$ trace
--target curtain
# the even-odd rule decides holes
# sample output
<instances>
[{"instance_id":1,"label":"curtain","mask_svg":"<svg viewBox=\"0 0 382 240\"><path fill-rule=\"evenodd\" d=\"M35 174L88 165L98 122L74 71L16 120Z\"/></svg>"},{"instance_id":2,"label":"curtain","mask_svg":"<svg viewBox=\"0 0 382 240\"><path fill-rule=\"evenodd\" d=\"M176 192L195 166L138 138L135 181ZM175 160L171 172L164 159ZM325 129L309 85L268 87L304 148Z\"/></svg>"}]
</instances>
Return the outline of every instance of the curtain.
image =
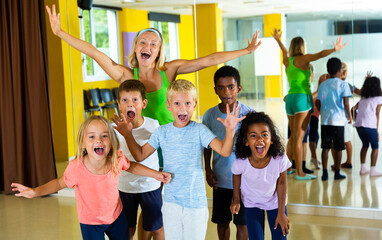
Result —
<instances>
[{"instance_id":1,"label":"curtain","mask_svg":"<svg viewBox=\"0 0 382 240\"><path fill-rule=\"evenodd\" d=\"M55 164L53 150L49 100L49 86L46 45L44 0L0 0L0 33L1 37L0 48L0 130L1 137L0 142L0 190L7 194L11 193L11 182L18 182L33 187L40 185L56 177Z\"/></svg>"}]
</instances>

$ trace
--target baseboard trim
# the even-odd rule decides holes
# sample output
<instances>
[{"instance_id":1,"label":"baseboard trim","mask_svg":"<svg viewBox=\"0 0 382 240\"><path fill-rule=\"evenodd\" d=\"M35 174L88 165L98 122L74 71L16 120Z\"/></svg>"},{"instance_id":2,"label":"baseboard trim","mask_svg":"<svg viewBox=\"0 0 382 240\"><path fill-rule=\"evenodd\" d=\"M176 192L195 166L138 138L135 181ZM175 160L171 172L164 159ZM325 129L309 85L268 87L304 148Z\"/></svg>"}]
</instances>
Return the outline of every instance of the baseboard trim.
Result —
<instances>
[{"instance_id":1,"label":"baseboard trim","mask_svg":"<svg viewBox=\"0 0 382 240\"><path fill-rule=\"evenodd\" d=\"M288 204L288 211L289 213L305 215L328 216L337 217L350 218L367 219L382 220L382 209L359 208L343 207L335 206L337 207L331 206L318 206L299 204Z\"/></svg>"},{"instance_id":2,"label":"baseboard trim","mask_svg":"<svg viewBox=\"0 0 382 240\"><path fill-rule=\"evenodd\" d=\"M287 208L289 213L304 215L327 216L333 217L352 218L365 219L382 220L382 209L358 208L345 207L335 206L337 207L331 206L319 206L300 204L288 204ZM62 197L75 197L74 189L65 188L65 189L60 190L57 194L53 194L53 196ZM212 199L208 197L208 207L212 208Z\"/></svg>"}]
</instances>

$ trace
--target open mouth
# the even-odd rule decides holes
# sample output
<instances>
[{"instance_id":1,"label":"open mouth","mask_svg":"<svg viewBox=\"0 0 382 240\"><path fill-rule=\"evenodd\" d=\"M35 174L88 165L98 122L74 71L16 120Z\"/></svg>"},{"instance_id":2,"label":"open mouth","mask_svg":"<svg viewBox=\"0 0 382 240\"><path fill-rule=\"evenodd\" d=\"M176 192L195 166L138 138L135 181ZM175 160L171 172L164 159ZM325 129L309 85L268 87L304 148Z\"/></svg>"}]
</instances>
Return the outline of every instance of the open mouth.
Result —
<instances>
[{"instance_id":1,"label":"open mouth","mask_svg":"<svg viewBox=\"0 0 382 240\"><path fill-rule=\"evenodd\" d=\"M105 150L104 149L103 147L98 147L94 148L94 150L97 155L103 155Z\"/></svg>"},{"instance_id":2,"label":"open mouth","mask_svg":"<svg viewBox=\"0 0 382 240\"><path fill-rule=\"evenodd\" d=\"M134 111L128 111L127 114L127 118L130 120L134 120L135 119L135 115L136 115Z\"/></svg>"},{"instance_id":3,"label":"open mouth","mask_svg":"<svg viewBox=\"0 0 382 240\"><path fill-rule=\"evenodd\" d=\"M179 115L178 114L178 118L182 121L186 121L187 119L187 115L181 115L183 114Z\"/></svg>"},{"instance_id":4,"label":"open mouth","mask_svg":"<svg viewBox=\"0 0 382 240\"><path fill-rule=\"evenodd\" d=\"M256 152L259 154L263 154L265 150L265 146L256 146Z\"/></svg>"},{"instance_id":5,"label":"open mouth","mask_svg":"<svg viewBox=\"0 0 382 240\"><path fill-rule=\"evenodd\" d=\"M141 56L142 58L147 60L147 58L148 60L151 56L152 55L146 52L142 52L144 53L141 53Z\"/></svg>"}]
</instances>

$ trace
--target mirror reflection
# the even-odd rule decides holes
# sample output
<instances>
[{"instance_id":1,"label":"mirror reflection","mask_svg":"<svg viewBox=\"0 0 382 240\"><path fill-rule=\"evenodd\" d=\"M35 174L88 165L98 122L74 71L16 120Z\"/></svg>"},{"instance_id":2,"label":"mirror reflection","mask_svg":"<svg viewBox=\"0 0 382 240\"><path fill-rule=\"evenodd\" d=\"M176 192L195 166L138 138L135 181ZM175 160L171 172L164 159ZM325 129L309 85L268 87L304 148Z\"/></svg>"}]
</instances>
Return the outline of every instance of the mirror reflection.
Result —
<instances>
[{"instance_id":1,"label":"mirror reflection","mask_svg":"<svg viewBox=\"0 0 382 240\"><path fill-rule=\"evenodd\" d=\"M311 62L314 68L314 76L311 86L311 91L315 93L321 75L327 73L326 64L330 57L336 57L346 64L348 74L344 80L351 85L352 95L349 99L350 109L361 99L360 92L368 71L371 71L373 76L380 76L382 72L378 66L381 64L381 50L378 44L381 33L382 22L378 14L382 11L380 7L364 2L361 9L358 2L344 8L342 3L330 5L334 8L314 12L310 9L304 13L284 10L279 19L274 22L270 20L275 14L256 14L256 16L233 16L225 17L223 9L224 43L225 50L232 50L245 45L249 34L259 28L265 43L268 39L272 40L270 32L275 27L281 26L283 43L288 48L292 39L297 36L304 37L307 53L317 53L324 49L330 49L338 37L342 36L342 41L348 45L340 51L334 53L330 56ZM360 155L362 144L353 123L349 128L348 138L346 144L346 149L342 151L342 162L341 174L345 175L347 179L339 180L334 180L334 171L330 170L334 162L331 154L329 154L328 165L329 181L322 181L322 164L318 170L315 165L311 165L312 154L309 148L309 137L303 160L307 162L307 168L314 170L313 174L318 179L309 181L299 181L288 175L288 203L300 204L353 207L360 208L380 208L380 203L378 197L378 185L382 180L378 177L371 177L367 175L360 175L361 166L360 161ZM283 68L279 75L257 73L258 69L256 65L264 59L258 59L254 56L245 56L226 63L239 69L241 75L243 89L239 96L239 101L244 102L258 111L264 111L269 114L277 124L286 141L288 136L287 132L288 124L284 103L281 99L287 94L289 88L285 68L280 61L276 64ZM317 159L321 161L321 137L318 142L316 151ZM371 148L366 155L366 168L370 168ZM381 156L378 156L376 167L377 171L381 171L380 162ZM338 6L342 6L343 11L333 10L342 8ZM317 131L321 136L321 129Z\"/></svg>"}]
</instances>

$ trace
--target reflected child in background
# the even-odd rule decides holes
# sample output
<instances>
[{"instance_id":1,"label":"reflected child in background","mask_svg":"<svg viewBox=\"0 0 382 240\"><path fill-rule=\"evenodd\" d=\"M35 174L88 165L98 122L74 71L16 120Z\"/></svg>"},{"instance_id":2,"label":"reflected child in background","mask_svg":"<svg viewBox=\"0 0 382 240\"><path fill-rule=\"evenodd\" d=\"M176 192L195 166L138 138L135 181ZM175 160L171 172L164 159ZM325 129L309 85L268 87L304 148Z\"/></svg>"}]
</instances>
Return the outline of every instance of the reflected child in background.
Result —
<instances>
[{"instance_id":1,"label":"reflected child in background","mask_svg":"<svg viewBox=\"0 0 382 240\"><path fill-rule=\"evenodd\" d=\"M352 145L351 141L352 131L352 125L348 123L348 124L345 125L344 132L344 138L346 151L347 155L346 162L345 162L341 164L341 168L346 168L351 169L352 167ZM342 62L342 74L341 79L345 82L348 75L348 71L346 63ZM362 91L355 86L347 82L351 92L360 95ZM332 153L334 152L333 150Z\"/></svg>"},{"instance_id":2,"label":"reflected child in background","mask_svg":"<svg viewBox=\"0 0 382 240\"><path fill-rule=\"evenodd\" d=\"M322 152L321 154L323 171L321 179L324 181L328 180L328 175L327 166L329 149L334 148L334 162L335 174L334 179L337 180L346 178L346 176L340 174L340 167L342 155L342 150L345 150L344 133L344 128L347 123L351 123L351 119L349 105L349 97L352 96L350 89L347 83L340 79L342 72L342 64L340 59L336 58L330 58L327 63L327 70L331 77L320 85L317 95L316 106L321 114L321 144Z\"/></svg>"},{"instance_id":3,"label":"reflected child in background","mask_svg":"<svg viewBox=\"0 0 382 240\"><path fill-rule=\"evenodd\" d=\"M366 174L370 172L370 176L382 176L382 173L376 171L376 164L378 155L379 139L378 127L379 121L379 116L382 103L381 88L380 79L374 76L367 76L361 90L361 99L352 109L352 113L354 113L355 122L355 126L358 134L362 142L362 148L360 153L361 163L361 167L360 174L362 175ZM371 155L371 166L370 170L366 168L366 156L369 145L370 142L372 150Z\"/></svg>"},{"instance_id":4,"label":"reflected child in background","mask_svg":"<svg viewBox=\"0 0 382 240\"><path fill-rule=\"evenodd\" d=\"M310 126L309 133L309 147L311 154L311 165L313 165L316 169L320 169L321 162L318 158L316 153L317 145L319 138L319 134L318 130L319 122L320 111L317 109L316 104L318 90L320 86L320 84L326 80L330 76L327 74L322 74L319 79L316 91L312 93L313 100L314 104L314 111L311 117L309 125Z\"/></svg>"},{"instance_id":5,"label":"reflected child in background","mask_svg":"<svg viewBox=\"0 0 382 240\"><path fill-rule=\"evenodd\" d=\"M122 204L118 192L118 176L122 170L126 170L132 173L152 177L165 183L169 182L171 178L170 174L163 172L159 172L128 160L119 149L119 142L111 124L104 117L95 115L88 118L83 122L78 133L77 144L77 153L76 160L70 161L62 177L53 180L45 184L35 188L30 188L17 183L12 183L12 191L19 191L15 195L20 197L31 198L47 195L58 191L66 187L75 188L75 193L77 204L77 212L83 238L91 240L98 239L104 239L104 233L111 239L129 239L128 227L126 229L126 219L122 209Z\"/></svg>"},{"instance_id":6,"label":"reflected child in background","mask_svg":"<svg viewBox=\"0 0 382 240\"><path fill-rule=\"evenodd\" d=\"M280 137L274 124L270 117L262 112L256 113L251 111L242 122L236 142L236 159L232 165L234 199L230 207L233 214L237 214L240 209L240 198L244 203L249 239L254 240L264 239L264 232L265 210L267 213L268 223L272 235L272 239L285 239L289 231L289 222L286 205L287 201L287 169L292 165L285 153Z\"/></svg>"}]
</instances>

